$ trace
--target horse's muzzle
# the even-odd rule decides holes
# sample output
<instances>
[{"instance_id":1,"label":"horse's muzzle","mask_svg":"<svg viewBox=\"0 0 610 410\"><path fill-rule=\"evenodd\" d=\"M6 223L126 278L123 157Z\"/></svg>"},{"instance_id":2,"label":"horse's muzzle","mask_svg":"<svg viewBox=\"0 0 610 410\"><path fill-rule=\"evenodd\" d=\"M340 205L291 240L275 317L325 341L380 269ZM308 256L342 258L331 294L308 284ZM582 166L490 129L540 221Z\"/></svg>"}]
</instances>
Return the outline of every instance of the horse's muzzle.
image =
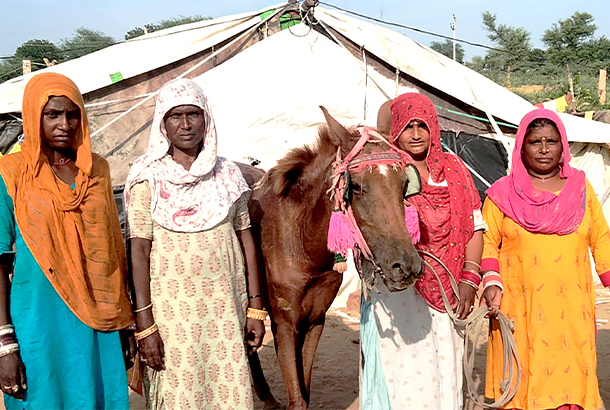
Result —
<instances>
[{"instance_id":1,"label":"horse's muzzle","mask_svg":"<svg viewBox=\"0 0 610 410\"><path fill-rule=\"evenodd\" d=\"M416 282L423 272L423 262L419 256L415 255L414 256L406 257L392 263L382 276L381 276L388 290L395 292L405 290Z\"/></svg>"}]
</instances>

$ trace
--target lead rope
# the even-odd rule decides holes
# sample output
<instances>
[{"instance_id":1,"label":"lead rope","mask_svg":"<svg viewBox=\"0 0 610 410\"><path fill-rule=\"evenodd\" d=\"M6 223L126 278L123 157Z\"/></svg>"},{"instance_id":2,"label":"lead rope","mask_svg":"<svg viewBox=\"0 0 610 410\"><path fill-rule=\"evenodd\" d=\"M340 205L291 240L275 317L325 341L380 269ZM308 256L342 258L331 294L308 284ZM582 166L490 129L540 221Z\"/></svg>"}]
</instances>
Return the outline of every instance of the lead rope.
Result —
<instances>
[{"instance_id":1,"label":"lead rope","mask_svg":"<svg viewBox=\"0 0 610 410\"><path fill-rule=\"evenodd\" d=\"M445 310L456 326L464 329L465 345L463 363L469 398L478 406L485 408L500 408L506 405L515 395L519 387L521 374L516 343L513 335L514 329L514 322L500 312L496 319L499 323L503 349L503 377L500 387L503 392L500 398L492 403L486 403L480 399L475 387L473 376L474 372L475 346L482 332L482 327L485 321L488 310L484 307L479 306L472 311L466 319L459 319L454 313L439 276L432 266L422 258L423 263L433 273L439 284ZM448 274L453 292L459 299L458 287L454 277L444 263L434 255L425 251L418 250L419 253L435 260Z\"/></svg>"}]
</instances>

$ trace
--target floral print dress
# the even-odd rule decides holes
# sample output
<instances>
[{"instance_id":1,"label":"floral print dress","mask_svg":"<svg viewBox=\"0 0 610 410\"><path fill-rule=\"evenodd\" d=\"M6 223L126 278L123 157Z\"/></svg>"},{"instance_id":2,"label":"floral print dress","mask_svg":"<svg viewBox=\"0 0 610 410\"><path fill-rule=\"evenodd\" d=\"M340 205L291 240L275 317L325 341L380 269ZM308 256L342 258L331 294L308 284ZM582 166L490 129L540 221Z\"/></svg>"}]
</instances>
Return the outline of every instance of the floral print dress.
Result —
<instances>
[{"instance_id":1,"label":"floral print dress","mask_svg":"<svg viewBox=\"0 0 610 410\"><path fill-rule=\"evenodd\" d=\"M128 216L129 238L144 238L152 241L150 260L151 293L154 316L164 343L166 370L157 372L149 368L145 383L147 409L252 409L253 405L248 366L244 344L245 313L247 306L246 282L244 261L235 231L248 228L250 223L247 207L249 194L245 193L233 206L226 219L212 229L192 233L176 232L163 228L152 219L150 208L151 201L148 181L134 184L131 190Z\"/></svg>"}]
</instances>

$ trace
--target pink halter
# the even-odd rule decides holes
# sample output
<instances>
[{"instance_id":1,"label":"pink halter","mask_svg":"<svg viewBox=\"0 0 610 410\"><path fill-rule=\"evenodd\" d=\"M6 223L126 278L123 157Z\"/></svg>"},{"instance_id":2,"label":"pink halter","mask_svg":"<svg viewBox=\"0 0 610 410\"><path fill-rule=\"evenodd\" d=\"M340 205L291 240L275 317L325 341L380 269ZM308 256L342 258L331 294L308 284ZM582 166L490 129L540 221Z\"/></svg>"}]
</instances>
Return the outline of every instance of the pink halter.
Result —
<instances>
[{"instance_id":1,"label":"pink halter","mask_svg":"<svg viewBox=\"0 0 610 410\"><path fill-rule=\"evenodd\" d=\"M346 171L352 171L359 172L368 167L384 165L397 165L403 168L411 159L409 155L393 146L383 137L373 129L366 127L361 127L357 130L362 136L346 157L341 160L341 148L337 150L336 160L333 164L333 181L329 191L335 202L335 209L331 215L327 240L327 247L332 252L346 257L349 249L358 248L367 260L373 260L373 255L355 220L351 205L345 203L343 196L346 181L343 176ZM406 223L414 243L419 239L419 227L416 213L409 212L405 208ZM359 155L365 144L370 141L375 141L387 144L389 150L377 153Z\"/></svg>"}]
</instances>

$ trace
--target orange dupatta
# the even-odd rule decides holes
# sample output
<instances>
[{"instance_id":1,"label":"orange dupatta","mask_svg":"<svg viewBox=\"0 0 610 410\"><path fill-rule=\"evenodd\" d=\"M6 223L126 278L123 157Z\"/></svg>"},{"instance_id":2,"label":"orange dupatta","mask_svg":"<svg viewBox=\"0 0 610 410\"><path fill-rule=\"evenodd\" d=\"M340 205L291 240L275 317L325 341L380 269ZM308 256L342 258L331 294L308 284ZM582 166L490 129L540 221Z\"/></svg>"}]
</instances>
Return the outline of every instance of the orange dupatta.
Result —
<instances>
[{"instance_id":1,"label":"orange dupatta","mask_svg":"<svg viewBox=\"0 0 610 410\"><path fill-rule=\"evenodd\" d=\"M72 312L85 324L97 330L106 331L122 329L133 323L133 316L128 295L128 289L125 253L118 215L112 190L108 163L103 158L91 153L91 148L88 122L82 96L76 85L67 77L54 73L43 73L33 77L25 87L22 113L25 140L20 153L8 155L0 159L0 171L14 204L16 221L25 242L47 278ZM73 189L57 178L41 148L41 114L50 96L65 96L79 106L81 113L81 123L77 136L76 165L79 169Z\"/></svg>"}]
</instances>

